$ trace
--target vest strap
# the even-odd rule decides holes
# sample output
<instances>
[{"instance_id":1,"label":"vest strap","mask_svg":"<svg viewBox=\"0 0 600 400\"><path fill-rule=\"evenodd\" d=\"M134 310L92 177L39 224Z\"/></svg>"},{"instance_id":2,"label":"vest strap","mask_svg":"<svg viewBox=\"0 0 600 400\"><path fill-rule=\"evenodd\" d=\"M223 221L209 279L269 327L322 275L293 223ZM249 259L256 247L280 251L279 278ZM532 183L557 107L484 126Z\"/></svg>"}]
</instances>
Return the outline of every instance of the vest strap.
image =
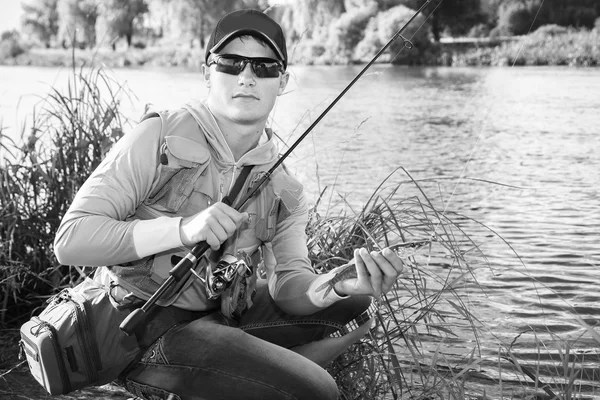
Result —
<instances>
[{"instance_id":1,"label":"vest strap","mask_svg":"<svg viewBox=\"0 0 600 400\"><path fill-rule=\"evenodd\" d=\"M232 205L234 201L244 184L249 174L253 167L252 165L246 165L243 169L240 174L237 178L231 190L227 195L222 201L228 205Z\"/></svg>"}]
</instances>

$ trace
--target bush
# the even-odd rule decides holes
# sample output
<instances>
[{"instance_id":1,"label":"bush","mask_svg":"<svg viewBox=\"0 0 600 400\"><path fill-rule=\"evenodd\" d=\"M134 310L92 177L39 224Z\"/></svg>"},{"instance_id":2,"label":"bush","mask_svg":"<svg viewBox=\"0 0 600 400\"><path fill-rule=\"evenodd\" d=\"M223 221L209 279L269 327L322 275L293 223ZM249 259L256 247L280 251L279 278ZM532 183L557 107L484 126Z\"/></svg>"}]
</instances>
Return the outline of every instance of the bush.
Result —
<instances>
[{"instance_id":1,"label":"bush","mask_svg":"<svg viewBox=\"0 0 600 400\"><path fill-rule=\"evenodd\" d=\"M0 40L0 61L5 60L10 58L14 58L25 52L25 50L21 44L20 40L20 36L18 32L14 31L6 31L1 34Z\"/></svg>"},{"instance_id":2,"label":"bush","mask_svg":"<svg viewBox=\"0 0 600 400\"><path fill-rule=\"evenodd\" d=\"M562 32L560 28L549 27L515 41L503 43L502 45L492 49L492 65L546 65L591 66L600 65L600 32L584 30L579 31L569 30L562 34L544 34L544 32Z\"/></svg>"},{"instance_id":3,"label":"bush","mask_svg":"<svg viewBox=\"0 0 600 400\"><path fill-rule=\"evenodd\" d=\"M538 28L533 34L539 37L543 37L559 35L565 34L569 32L569 31L566 27L557 25L555 24L550 24L548 25L544 25Z\"/></svg>"},{"instance_id":4,"label":"bush","mask_svg":"<svg viewBox=\"0 0 600 400\"><path fill-rule=\"evenodd\" d=\"M15 58L21 54L23 54L25 51L21 45L17 41L10 39L11 40L0 41L0 60L5 60L11 58Z\"/></svg>"}]
</instances>

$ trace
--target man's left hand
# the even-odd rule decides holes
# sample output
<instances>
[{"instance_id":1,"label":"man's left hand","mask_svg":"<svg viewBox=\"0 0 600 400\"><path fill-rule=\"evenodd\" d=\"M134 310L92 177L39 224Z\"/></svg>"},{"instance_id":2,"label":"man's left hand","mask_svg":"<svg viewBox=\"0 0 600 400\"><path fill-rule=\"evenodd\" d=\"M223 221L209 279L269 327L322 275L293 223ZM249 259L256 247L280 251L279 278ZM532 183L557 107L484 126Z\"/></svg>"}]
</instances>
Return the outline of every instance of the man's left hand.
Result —
<instances>
[{"instance_id":1,"label":"man's left hand","mask_svg":"<svg viewBox=\"0 0 600 400\"><path fill-rule=\"evenodd\" d=\"M354 260L357 273L357 277L337 282L334 287L336 292L341 295L371 295L377 298L386 293L391 289L399 275L403 272L403 262L394 251L387 248L382 251L373 251L369 253L366 248L354 249Z\"/></svg>"}]
</instances>

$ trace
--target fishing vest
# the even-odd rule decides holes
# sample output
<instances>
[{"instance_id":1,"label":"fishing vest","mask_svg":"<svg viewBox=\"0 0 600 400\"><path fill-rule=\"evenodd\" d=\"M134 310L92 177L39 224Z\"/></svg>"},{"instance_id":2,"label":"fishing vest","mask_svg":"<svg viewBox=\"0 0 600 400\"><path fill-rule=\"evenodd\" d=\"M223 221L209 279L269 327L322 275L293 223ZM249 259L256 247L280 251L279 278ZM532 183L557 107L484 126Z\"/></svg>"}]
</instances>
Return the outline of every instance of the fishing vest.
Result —
<instances>
[{"instance_id":1,"label":"fishing vest","mask_svg":"<svg viewBox=\"0 0 600 400\"><path fill-rule=\"evenodd\" d=\"M176 217L186 217L196 214L224 197L222 179L223 175L233 173L232 168L236 169L233 180L242 170L231 166L225 167L212 147L208 143L202 130L188 109L147 114L143 119L158 117L162 122L161 143L159 149L159 162L150 192L129 220L146 220L163 216ZM297 181L281 166L274 171L269 180L246 204L241 211L248 212L250 219L220 248L233 255L239 250L256 262L259 247L273 239L277 223L288 217L298 205L303 186ZM190 251L191 247L184 246L124 264L108 267L119 279L118 284L138 297L146 299L155 292L168 276L169 270ZM156 303L162 306L172 305L182 291L192 291L206 310L216 307L218 303L207 299L203 284L197 279L189 279L189 274L172 288ZM252 169L237 198L249 193L253 186L277 160L268 164L256 166ZM194 268L201 275L210 258L205 254ZM269 138L273 132L268 131Z\"/></svg>"}]
</instances>

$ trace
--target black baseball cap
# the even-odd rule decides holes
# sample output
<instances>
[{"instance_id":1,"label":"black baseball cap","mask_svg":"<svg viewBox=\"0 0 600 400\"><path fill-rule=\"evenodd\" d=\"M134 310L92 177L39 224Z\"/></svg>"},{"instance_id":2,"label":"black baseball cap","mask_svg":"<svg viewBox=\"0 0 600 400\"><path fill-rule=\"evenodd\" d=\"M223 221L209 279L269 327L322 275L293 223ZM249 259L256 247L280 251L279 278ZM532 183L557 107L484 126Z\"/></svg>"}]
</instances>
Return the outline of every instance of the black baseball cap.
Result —
<instances>
[{"instance_id":1,"label":"black baseball cap","mask_svg":"<svg viewBox=\"0 0 600 400\"><path fill-rule=\"evenodd\" d=\"M285 37L279 24L265 14L259 11L251 9L245 9L232 12L220 19L210 37L206 47L205 56L205 62L208 62L209 54L217 52L231 40L237 37L245 35L249 35L257 37L265 41L274 51L279 58L283 63L285 68L287 68L287 54Z\"/></svg>"}]
</instances>

